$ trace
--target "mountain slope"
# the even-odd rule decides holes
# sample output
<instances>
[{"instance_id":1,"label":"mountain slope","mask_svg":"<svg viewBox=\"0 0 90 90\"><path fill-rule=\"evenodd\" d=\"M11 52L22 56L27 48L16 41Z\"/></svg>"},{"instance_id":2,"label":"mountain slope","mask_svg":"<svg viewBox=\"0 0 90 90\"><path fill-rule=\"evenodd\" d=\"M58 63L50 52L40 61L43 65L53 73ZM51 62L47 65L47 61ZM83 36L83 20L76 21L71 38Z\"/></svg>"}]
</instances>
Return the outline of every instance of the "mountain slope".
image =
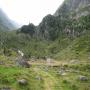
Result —
<instances>
[{"instance_id":1,"label":"mountain slope","mask_svg":"<svg viewBox=\"0 0 90 90\"><path fill-rule=\"evenodd\" d=\"M0 30L11 30L16 29L16 27L14 23L13 24L13 20L12 22L0 8Z\"/></svg>"},{"instance_id":2,"label":"mountain slope","mask_svg":"<svg viewBox=\"0 0 90 90\"><path fill-rule=\"evenodd\" d=\"M64 16L64 15L69 15L74 12L74 13L77 12L77 13L80 12L81 10L84 9L86 14L88 14L90 10L90 0L65 0L63 4L64 4L57 9L57 11L55 12L55 14L54 14L55 16L63 15ZM86 12L87 11L87 8L89 9L89 11L88 12ZM83 11L82 13L84 13ZM86 7L87 7L87 8ZM86 9L85 8L86 8Z\"/></svg>"},{"instance_id":3,"label":"mountain slope","mask_svg":"<svg viewBox=\"0 0 90 90\"><path fill-rule=\"evenodd\" d=\"M86 42L89 37L85 38L86 36L84 35L90 35L89 31L90 33L90 14L78 17L78 19L74 18L64 17L63 16L67 14L63 13L59 16L50 15L50 14L43 18L42 22L37 26L34 26L32 23L28 25L25 25L15 32L13 32L7 33L4 39L4 43L3 40L3 36L5 36L1 34L2 37L1 42L3 42L2 48L3 47L5 46L8 50L8 48L12 48L19 49L23 51L27 57L30 57L35 56L36 58L40 58L48 56L54 57L52 58L56 57L56 59L61 57L61 54L60 54L62 51L64 56L62 59L64 58L64 57L71 59L69 57L74 58L71 54L67 57L65 56L66 54L66 53L63 52L68 49L69 49L69 53L68 54L73 52L68 47L72 46L73 47L71 48L76 50L78 48L73 48L77 46L77 45L81 46L85 44L84 41L85 40L86 40ZM67 0L68 4L73 5L73 3L77 3L78 2L79 4L83 3L85 6L85 8L90 4L86 3L90 1L88 1L84 4L85 1L83 0L76 1L72 0ZM90 47L90 43L88 40L87 46L89 46L88 47L84 54L87 55L88 50L89 52ZM80 5L78 5L76 4L74 8L73 8L73 12L77 12L76 11L76 7L78 9ZM82 56L83 54L84 53L82 53L85 47L80 48L82 49L78 49L78 52L81 52ZM61 7L60 9L66 10L66 8ZM72 54L78 58L75 53ZM69 15L71 15L70 13L72 12L71 10L69 13ZM73 43L79 42L81 43L79 43L75 44ZM61 11L57 13L60 14L61 14ZM85 12L87 9L84 9ZM63 2L66 3L66 2L67 1ZM70 8L72 8L71 5ZM83 39L80 38L83 37ZM81 39L81 42L80 41Z\"/></svg>"},{"instance_id":4,"label":"mountain slope","mask_svg":"<svg viewBox=\"0 0 90 90\"><path fill-rule=\"evenodd\" d=\"M58 58L60 60L73 60L71 59L77 60L81 60L85 61L90 60L90 39L89 41L90 37L90 31L87 32L83 35L79 37L72 41L72 43L70 44L64 49L60 52L60 50L55 56L55 58Z\"/></svg>"},{"instance_id":5,"label":"mountain slope","mask_svg":"<svg viewBox=\"0 0 90 90\"><path fill-rule=\"evenodd\" d=\"M58 54L59 53L60 53L71 45L74 46L71 48L75 49L77 48L73 48L78 45L81 46L82 46L83 43L84 45L84 39L86 40L90 37L84 38L83 38L83 42L81 38L82 37L84 37L84 35L84 34L89 35L90 35L90 33L87 32L90 32L90 11L89 13L90 7L89 8L90 1L88 0L65 0L62 6L56 11L55 15L50 15L50 14L44 17L42 21L38 26L33 29L30 29L30 25L27 25L25 29L23 30L21 27L20 33L28 34L29 33L23 33L26 31L32 33L30 32L35 32L33 33L34 39L38 39L40 42L40 40L50 42L48 46L47 44L46 47L45 47L48 55L55 56L53 55L57 56L57 53L59 57L60 56L62 55ZM73 45L72 45L73 43L78 41L79 40L79 42L80 42L81 39L81 43L79 43ZM81 51L79 50L77 51L83 52L83 49L86 47L83 47L82 49L81 47ZM89 47L90 47L89 45L90 43L89 41L87 45ZM87 52L86 50L85 54L86 56ZM88 49L88 52L90 48L86 48ZM31 38L33 37L29 34L31 36ZM72 50L69 51L72 52ZM89 12L87 13L84 12ZM78 20L77 18L78 16ZM72 57L71 55L70 57ZM39 49L39 46L38 47ZM64 54L65 56L65 53Z\"/></svg>"}]
</instances>

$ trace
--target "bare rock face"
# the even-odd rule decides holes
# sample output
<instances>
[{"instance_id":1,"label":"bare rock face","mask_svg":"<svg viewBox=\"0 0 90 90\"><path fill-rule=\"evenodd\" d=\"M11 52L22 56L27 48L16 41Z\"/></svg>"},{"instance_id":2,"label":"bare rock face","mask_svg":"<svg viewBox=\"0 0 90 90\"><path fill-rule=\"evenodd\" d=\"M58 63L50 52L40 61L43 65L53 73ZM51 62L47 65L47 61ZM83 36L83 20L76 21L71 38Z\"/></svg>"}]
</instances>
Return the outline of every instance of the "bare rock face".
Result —
<instances>
[{"instance_id":1,"label":"bare rock face","mask_svg":"<svg viewBox=\"0 0 90 90\"><path fill-rule=\"evenodd\" d=\"M21 85L27 85L27 83L28 83L26 79L20 79L22 80L18 80L18 83Z\"/></svg>"}]
</instances>

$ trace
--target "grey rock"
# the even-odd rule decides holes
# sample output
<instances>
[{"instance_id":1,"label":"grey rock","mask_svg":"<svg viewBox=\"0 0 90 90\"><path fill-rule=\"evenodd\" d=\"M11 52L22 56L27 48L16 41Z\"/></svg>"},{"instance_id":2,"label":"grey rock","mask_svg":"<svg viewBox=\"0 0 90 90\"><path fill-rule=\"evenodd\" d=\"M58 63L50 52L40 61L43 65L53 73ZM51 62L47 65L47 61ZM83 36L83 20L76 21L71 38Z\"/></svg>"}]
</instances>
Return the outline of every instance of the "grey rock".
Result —
<instances>
[{"instance_id":1,"label":"grey rock","mask_svg":"<svg viewBox=\"0 0 90 90\"><path fill-rule=\"evenodd\" d=\"M30 68L31 65L25 60L25 59L21 58L17 60L16 61L16 65L20 67Z\"/></svg>"},{"instance_id":2,"label":"grey rock","mask_svg":"<svg viewBox=\"0 0 90 90\"><path fill-rule=\"evenodd\" d=\"M58 74L63 76L68 74L63 70L60 70L58 73Z\"/></svg>"},{"instance_id":3,"label":"grey rock","mask_svg":"<svg viewBox=\"0 0 90 90\"><path fill-rule=\"evenodd\" d=\"M18 80L18 83L21 85L27 85L27 83L28 83L26 79L20 79L22 80Z\"/></svg>"},{"instance_id":4,"label":"grey rock","mask_svg":"<svg viewBox=\"0 0 90 90\"><path fill-rule=\"evenodd\" d=\"M11 90L11 88L9 87L4 87L0 88L0 90Z\"/></svg>"},{"instance_id":5,"label":"grey rock","mask_svg":"<svg viewBox=\"0 0 90 90\"><path fill-rule=\"evenodd\" d=\"M82 76L79 76L79 80L82 81L88 81L88 77L84 76L80 75Z\"/></svg>"},{"instance_id":6,"label":"grey rock","mask_svg":"<svg viewBox=\"0 0 90 90\"><path fill-rule=\"evenodd\" d=\"M0 61L0 65L4 65L5 63L2 61Z\"/></svg>"},{"instance_id":7,"label":"grey rock","mask_svg":"<svg viewBox=\"0 0 90 90\"><path fill-rule=\"evenodd\" d=\"M36 80L41 80L41 77L40 76L36 76Z\"/></svg>"}]
</instances>

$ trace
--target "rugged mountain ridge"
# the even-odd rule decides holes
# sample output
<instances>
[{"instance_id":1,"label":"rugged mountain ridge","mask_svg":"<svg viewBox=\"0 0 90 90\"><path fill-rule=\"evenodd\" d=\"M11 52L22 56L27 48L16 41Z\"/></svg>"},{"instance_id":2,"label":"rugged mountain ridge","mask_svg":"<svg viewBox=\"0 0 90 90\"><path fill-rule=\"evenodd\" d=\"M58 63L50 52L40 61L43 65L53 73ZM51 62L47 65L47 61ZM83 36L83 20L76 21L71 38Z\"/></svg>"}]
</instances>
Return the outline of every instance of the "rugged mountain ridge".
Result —
<instances>
[{"instance_id":1,"label":"rugged mountain ridge","mask_svg":"<svg viewBox=\"0 0 90 90\"><path fill-rule=\"evenodd\" d=\"M90 1L88 0L65 0L60 8L56 11L57 15L56 14L52 15L49 14L43 18L42 22L37 26L32 25L32 24L27 25L22 27L19 32L22 33L26 33L24 34L30 35L31 38L34 38L38 40L42 40L43 42L43 40L47 41L52 42L52 46L50 43L50 45L47 51L48 51L49 54L54 54L53 56L61 51L66 48L73 43L77 41L76 39L79 38L80 41L81 39L82 35L88 43L89 43L89 42L88 38L85 38L87 36L84 36L85 34L88 35L88 32L90 32L90 14L89 9L90 11L89 5ZM80 42L79 44L82 46ZM87 12L89 13L84 13ZM83 41L82 42L84 45ZM33 28L31 27L33 26ZM82 49L83 51L83 48Z\"/></svg>"},{"instance_id":2,"label":"rugged mountain ridge","mask_svg":"<svg viewBox=\"0 0 90 90\"><path fill-rule=\"evenodd\" d=\"M81 59L81 57L80 55L84 56L83 53L87 56L88 53L89 55L90 44L89 37L88 37L90 33L90 16L89 14L80 16L81 17L75 18L76 17L71 18L67 15L65 13L61 13L64 15L55 16L50 14L44 17L41 23L37 26L36 26L31 23L29 25L25 25L20 28L20 29L15 32L7 33L6 38L4 38L4 41L5 41L3 45L7 48L12 48L19 49L23 51L27 57L30 57L35 56L37 58L41 58L47 56L57 57L56 58L56 59L61 57L62 56L61 52L64 54L62 55L66 55L65 50L67 50L67 54L66 58L70 58L68 59L74 58L78 58L79 55ZM88 46L87 50L83 49ZM76 8L75 10L72 12L76 12ZM88 9L84 9L85 12ZM63 59L65 56L62 57L62 58ZM73 1L73 0L70 1L74 2ZM66 2L65 0L64 4ZM80 4L82 2L81 0ZM3 40L3 39L1 40L2 42ZM78 47L78 48L75 47L79 46ZM65 9L64 7L63 9ZM71 15L70 13L69 15ZM83 36L83 40L82 38ZM81 39L81 43L80 41ZM85 43L84 41L85 39ZM88 7L88 4L87 5ZM72 53L73 52L75 53Z\"/></svg>"},{"instance_id":3,"label":"rugged mountain ridge","mask_svg":"<svg viewBox=\"0 0 90 90\"><path fill-rule=\"evenodd\" d=\"M78 24L79 22L84 25L83 22L83 20L80 21L80 17L83 18L86 16L88 16L90 13L90 1L88 0L65 0L62 5L62 7L61 5L57 11L56 11L54 15L51 15L49 14L43 18L42 22L34 29L35 35L34 33L32 34L38 38L40 38L48 40L54 40L60 36L61 35L67 32L72 32L68 35L73 35L77 36L81 33L77 30L76 25L77 27L81 28L82 24L80 27L80 25L78 26ZM21 31L23 31L22 29ZM28 25L27 26L28 28Z\"/></svg>"},{"instance_id":4,"label":"rugged mountain ridge","mask_svg":"<svg viewBox=\"0 0 90 90\"><path fill-rule=\"evenodd\" d=\"M64 15L66 15L64 14L69 15L74 12L79 12L81 9L87 8L85 7L90 8L90 0L65 0L63 4L61 4L63 5L59 7L56 11L54 15L55 16ZM87 9L85 9L85 10L86 10ZM89 8L89 10L90 10L90 9ZM83 13L84 13L84 12L83 11Z\"/></svg>"}]
</instances>

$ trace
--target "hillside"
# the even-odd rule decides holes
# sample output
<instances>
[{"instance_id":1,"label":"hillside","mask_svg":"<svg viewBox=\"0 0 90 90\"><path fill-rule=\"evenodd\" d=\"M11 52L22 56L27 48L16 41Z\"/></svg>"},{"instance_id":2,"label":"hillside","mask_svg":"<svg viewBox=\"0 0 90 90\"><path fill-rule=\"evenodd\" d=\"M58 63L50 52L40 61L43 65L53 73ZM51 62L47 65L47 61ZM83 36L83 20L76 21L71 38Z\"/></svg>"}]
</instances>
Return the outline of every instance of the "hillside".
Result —
<instances>
[{"instance_id":1,"label":"hillside","mask_svg":"<svg viewBox=\"0 0 90 90\"><path fill-rule=\"evenodd\" d=\"M9 19L4 12L0 9L0 30L13 30L17 28L17 27L14 23L14 22Z\"/></svg>"},{"instance_id":2,"label":"hillside","mask_svg":"<svg viewBox=\"0 0 90 90\"><path fill-rule=\"evenodd\" d=\"M25 54L25 55L30 57L35 56L36 58L40 58L49 56L54 58L54 57L59 59L60 56L62 56L58 54L62 52L62 51L70 46L74 49L75 45L72 45L75 41L76 43L79 38L81 40L81 43L79 43L80 47L82 43L84 44L84 41L83 41L81 39L82 36L84 38L82 39L88 42L87 46L89 47L89 42L87 37L86 39L84 36L86 33L87 35L89 31L90 33L90 16L89 14L80 16L81 17L75 18L75 16L72 18L68 17L70 16L64 17L63 18L61 17L65 14L63 12L63 15L59 16L51 15L49 14L43 18L42 22L37 26L31 23L29 25L25 25L20 28L19 30L12 32L7 33L5 43L4 45L8 47L6 48L12 48L21 49ZM72 1L68 0L68 4L70 4L70 8L68 9L72 8L71 5L72 3L72 7L74 3L78 3L78 4L82 3L83 7L84 5L86 9L84 9L84 11L90 9L88 8L89 2L90 1L80 1L76 2L73 0ZM66 3L66 0L61 7L60 9L66 10L67 9L63 8L64 3ZM73 11L74 12L76 13L76 8L74 8ZM77 6L75 6L78 10L78 5L76 4ZM61 13L61 12L62 11L58 12L59 8L56 12ZM80 49L82 49L81 51L84 49L82 48ZM89 51L90 47L89 49L88 47L88 51ZM75 57L70 56L73 58ZM87 9L86 7L87 4ZM70 12L72 12L71 10ZM78 12L80 12L79 10ZM87 52L86 53L87 55Z\"/></svg>"},{"instance_id":3,"label":"hillside","mask_svg":"<svg viewBox=\"0 0 90 90\"><path fill-rule=\"evenodd\" d=\"M71 16L71 14L76 13L77 14L81 12L81 10L83 10L81 15L83 15L87 14L85 15L89 14L90 9L90 0L65 0L62 6L59 7L56 11L54 15L56 16L63 15L61 16L67 15ZM89 8L89 11L86 10L88 10ZM85 10L85 8L86 8L86 9ZM85 11L85 12L84 13L84 11Z\"/></svg>"}]
</instances>

